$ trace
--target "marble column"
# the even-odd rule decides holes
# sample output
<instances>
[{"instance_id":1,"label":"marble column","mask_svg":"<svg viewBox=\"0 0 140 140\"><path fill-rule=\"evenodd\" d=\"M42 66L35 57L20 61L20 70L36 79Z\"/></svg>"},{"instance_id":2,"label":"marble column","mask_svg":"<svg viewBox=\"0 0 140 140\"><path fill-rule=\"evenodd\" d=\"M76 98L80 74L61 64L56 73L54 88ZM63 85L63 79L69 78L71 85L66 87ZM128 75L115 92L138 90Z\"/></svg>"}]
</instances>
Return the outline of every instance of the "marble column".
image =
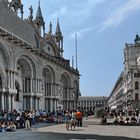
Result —
<instances>
[{"instance_id":1,"label":"marble column","mask_svg":"<svg viewBox=\"0 0 140 140\"><path fill-rule=\"evenodd\" d=\"M11 111L11 95L8 95L8 111Z\"/></svg>"},{"instance_id":2,"label":"marble column","mask_svg":"<svg viewBox=\"0 0 140 140\"><path fill-rule=\"evenodd\" d=\"M13 77L14 83L14 87L13 87L15 90L15 73L14 71Z\"/></svg>"},{"instance_id":3,"label":"marble column","mask_svg":"<svg viewBox=\"0 0 140 140\"><path fill-rule=\"evenodd\" d=\"M9 71L9 77L10 87L11 89L11 71Z\"/></svg>"},{"instance_id":4,"label":"marble column","mask_svg":"<svg viewBox=\"0 0 140 140\"><path fill-rule=\"evenodd\" d=\"M26 97L23 97L24 110L28 109L27 108Z\"/></svg>"},{"instance_id":5,"label":"marble column","mask_svg":"<svg viewBox=\"0 0 140 140\"><path fill-rule=\"evenodd\" d=\"M42 92L42 88L41 84L42 80L40 78L39 80L39 91L40 95Z\"/></svg>"},{"instance_id":6,"label":"marble column","mask_svg":"<svg viewBox=\"0 0 140 140\"><path fill-rule=\"evenodd\" d=\"M50 99L50 111L54 110L53 109L53 101L54 100Z\"/></svg>"},{"instance_id":7,"label":"marble column","mask_svg":"<svg viewBox=\"0 0 140 140\"><path fill-rule=\"evenodd\" d=\"M33 81L31 77L30 82L30 92L32 93L33 92L33 88L32 85Z\"/></svg>"},{"instance_id":8,"label":"marble column","mask_svg":"<svg viewBox=\"0 0 140 140\"><path fill-rule=\"evenodd\" d=\"M23 80L22 86L23 90L23 93L25 93L25 78L21 79Z\"/></svg>"},{"instance_id":9,"label":"marble column","mask_svg":"<svg viewBox=\"0 0 140 140\"><path fill-rule=\"evenodd\" d=\"M11 108L13 111L14 107L14 96L16 95L11 95Z\"/></svg>"},{"instance_id":10,"label":"marble column","mask_svg":"<svg viewBox=\"0 0 140 140\"><path fill-rule=\"evenodd\" d=\"M53 86L54 85L50 84L51 90L50 96L52 97L53 95Z\"/></svg>"},{"instance_id":11,"label":"marble column","mask_svg":"<svg viewBox=\"0 0 140 140\"><path fill-rule=\"evenodd\" d=\"M2 92L1 97L1 109L4 110L4 94Z\"/></svg>"},{"instance_id":12,"label":"marble column","mask_svg":"<svg viewBox=\"0 0 140 140\"><path fill-rule=\"evenodd\" d=\"M7 74L7 83L9 89L10 87L10 71L8 69Z\"/></svg>"},{"instance_id":13,"label":"marble column","mask_svg":"<svg viewBox=\"0 0 140 140\"><path fill-rule=\"evenodd\" d=\"M32 97L30 97L30 108L32 111Z\"/></svg>"},{"instance_id":14,"label":"marble column","mask_svg":"<svg viewBox=\"0 0 140 140\"><path fill-rule=\"evenodd\" d=\"M14 70L12 73L12 88L15 89L15 85L14 78Z\"/></svg>"},{"instance_id":15,"label":"marble column","mask_svg":"<svg viewBox=\"0 0 140 140\"><path fill-rule=\"evenodd\" d=\"M54 109L56 112L56 98L54 101Z\"/></svg>"}]
</instances>

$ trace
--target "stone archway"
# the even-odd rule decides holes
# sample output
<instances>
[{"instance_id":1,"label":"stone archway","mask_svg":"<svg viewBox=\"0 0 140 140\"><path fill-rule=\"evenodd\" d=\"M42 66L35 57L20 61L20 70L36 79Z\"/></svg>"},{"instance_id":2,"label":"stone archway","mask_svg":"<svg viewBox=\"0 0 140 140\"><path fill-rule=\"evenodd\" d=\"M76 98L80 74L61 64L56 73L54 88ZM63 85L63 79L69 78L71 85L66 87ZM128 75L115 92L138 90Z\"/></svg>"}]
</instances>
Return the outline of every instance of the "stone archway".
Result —
<instances>
[{"instance_id":1,"label":"stone archway","mask_svg":"<svg viewBox=\"0 0 140 140\"><path fill-rule=\"evenodd\" d=\"M17 91L17 93L15 97L15 107L16 109L27 110L32 109L33 102L32 98L33 99L32 95L33 91L33 86L35 83L34 81L33 83L34 76L35 78L36 72L35 74L36 70L34 64L32 60L29 56L21 55L23 56L18 57L17 61L16 62L16 71L17 73L15 77L15 88Z\"/></svg>"},{"instance_id":2,"label":"stone archway","mask_svg":"<svg viewBox=\"0 0 140 140\"><path fill-rule=\"evenodd\" d=\"M54 79L55 76L53 71L48 65L47 67L43 68L42 77L42 91L45 98L45 104L44 106L45 110L50 111L54 110L56 109L55 100L53 99L54 93L54 89L55 89L54 85L54 81L55 77Z\"/></svg>"},{"instance_id":3,"label":"stone archway","mask_svg":"<svg viewBox=\"0 0 140 140\"><path fill-rule=\"evenodd\" d=\"M66 110L70 109L69 100L68 102L69 96L69 92L70 82L69 78L67 74L62 74L60 80L60 88L59 95L60 99L58 103L60 104L58 105L62 108L60 109Z\"/></svg>"}]
</instances>

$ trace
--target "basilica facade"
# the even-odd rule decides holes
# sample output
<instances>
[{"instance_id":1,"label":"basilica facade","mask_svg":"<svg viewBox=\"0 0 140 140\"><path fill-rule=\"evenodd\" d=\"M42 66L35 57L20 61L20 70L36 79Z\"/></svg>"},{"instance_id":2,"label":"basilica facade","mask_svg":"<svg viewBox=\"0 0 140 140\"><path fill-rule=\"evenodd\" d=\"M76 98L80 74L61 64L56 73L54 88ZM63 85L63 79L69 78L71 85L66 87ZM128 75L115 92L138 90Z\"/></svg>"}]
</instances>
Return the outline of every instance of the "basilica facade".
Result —
<instances>
[{"instance_id":1,"label":"basilica facade","mask_svg":"<svg viewBox=\"0 0 140 140\"><path fill-rule=\"evenodd\" d=\"M64 109L64 110L76 108L78 100L79 94L79 71L75 68L70 65L70 61L65 59L63 56L63 36L60 27L58 19L56 29L56 31L53 35L52 30L52 24L50 21L49 27L49 31L47 34L45 31L45 24L44 19L42 15L41 8L39 2L38 8L35 19L33 17L33 10L32 6L29 8L30 14L28 19L23 19L23 6L20 0L13 0L9 3L8 0L1 0L0 3L0 61L0 110L7 110L9 111L15 109L19 110L40 109L44 110L49 111L60 109ZM21 12L21 17L16 13Z\"/></svg>"}]
</instances>

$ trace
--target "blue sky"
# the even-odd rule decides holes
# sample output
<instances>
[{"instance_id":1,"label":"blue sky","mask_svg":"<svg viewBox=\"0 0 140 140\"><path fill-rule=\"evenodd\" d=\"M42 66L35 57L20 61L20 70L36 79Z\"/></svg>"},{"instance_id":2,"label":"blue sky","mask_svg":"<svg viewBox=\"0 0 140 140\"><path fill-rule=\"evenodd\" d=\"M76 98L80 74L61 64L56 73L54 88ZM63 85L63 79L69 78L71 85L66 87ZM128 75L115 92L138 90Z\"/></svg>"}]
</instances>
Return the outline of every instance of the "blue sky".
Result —
<instances>
[{"instance_id":1,"label":"blue sky","mask_svg":"<svg viewBox=\"0 0 140 140\"><path fill-rule=\"evenodd\" d=\"M126 43L134 43L135 35L140 33L140 0L41 0L41 5L42 13L44 17L46 24L46 31L47 33L50 20L53 25L53 32L55 32L57 18L59 18L62 33L64 37L64 57L71 60L73 55L75 58L75 43L74 34L77 33L78 37L78 68L81 74L80 81L80 88L82 96L109 96L116 81L120 74L123 69L123 50ZM29 14L29 8L32 4L34 11L34 18L37 10L38 0L26 1L28 0L22 0L24 7L24 17L27 18Z\"/></svg>"}]
</instances>

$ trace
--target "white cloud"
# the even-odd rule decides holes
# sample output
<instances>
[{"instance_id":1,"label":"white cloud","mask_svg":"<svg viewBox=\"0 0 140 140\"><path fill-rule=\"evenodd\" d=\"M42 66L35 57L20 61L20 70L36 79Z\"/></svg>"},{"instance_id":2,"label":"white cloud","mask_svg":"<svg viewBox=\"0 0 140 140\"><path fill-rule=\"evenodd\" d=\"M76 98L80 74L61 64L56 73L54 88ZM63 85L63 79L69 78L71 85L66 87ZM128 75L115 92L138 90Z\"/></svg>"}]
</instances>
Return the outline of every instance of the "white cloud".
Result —
<instances>
[{"instance_id":1,"label":"white cloud","mask_svg":"<svg viewBox=\"0 0 140 140\"><path fill-rule=\"evenodd\" d=\"M79 2L75 1L77 2L72 2L68 3L68 2L63 4L63 6L61 5L62 7L58 10L51 14L50 17L52 19L56 19L57 17L61 17L62 15L67 18L69 18L70 22L72 19L76 19L76 23L80 23L81 25L81 23L86 21L87 18L92 16L93 10L96 6L98 4L104 1L104 0L79 0ZM67 3L67 7L65 6Z\"/></svg>"},{"instance_id":2,"label":"white cloud","mask_svg":"<svg viewBox=\"0 0 140 140\"><path fill-rule=\"evenodd\" d=\"M82 38L85 33L91 31L95 29L95 27L87 27L89 28L80 29L82 30L74 31L74 32L70 34L70 38L73 38L71 39L75 38L75 34L77 34L78 38Z\"/></svg>"},{"instance_id":3,"label":"white cloud","mask_svg":"<svg viewBox=\"0 0 140 140\"><path fill-rule=\"evenodd\" d=\"M109 17L104 21L100 30L100 32L101 32L107 28L113 26L117 26L122 22L133 12L139 9L140 9L140 0L130 0L122 6L117 9L118 10L113 11Z\"/></svg>"},{"instance_id":4,"label":"white cloud","mask_svg":"<svg viewBox=\"0 0 140 140\"><path fill-rule=\"evenodd\" d=\"M89 0L82 2L79 6L78 2L76 6L75 4L75 9L71 11L71 15L72 15L77 18L78 18L80 23L83 22L85 22L87 18L92 16L94 14L91 14L98 4L102 3L104 0ZM73 9L72 7L71 9Z\"/></svg>"},{"instance_id":5,"label":"white cloud","mask_svg":"<svg viewBox=\"0 0 140 140\"><path fill-rule=\"evenodd\" d=\"M50 17L55 19L61 16L66 14L67 10L67 7L61 7L59 10L54 12Z\"/></svg>"}]
</instances>

